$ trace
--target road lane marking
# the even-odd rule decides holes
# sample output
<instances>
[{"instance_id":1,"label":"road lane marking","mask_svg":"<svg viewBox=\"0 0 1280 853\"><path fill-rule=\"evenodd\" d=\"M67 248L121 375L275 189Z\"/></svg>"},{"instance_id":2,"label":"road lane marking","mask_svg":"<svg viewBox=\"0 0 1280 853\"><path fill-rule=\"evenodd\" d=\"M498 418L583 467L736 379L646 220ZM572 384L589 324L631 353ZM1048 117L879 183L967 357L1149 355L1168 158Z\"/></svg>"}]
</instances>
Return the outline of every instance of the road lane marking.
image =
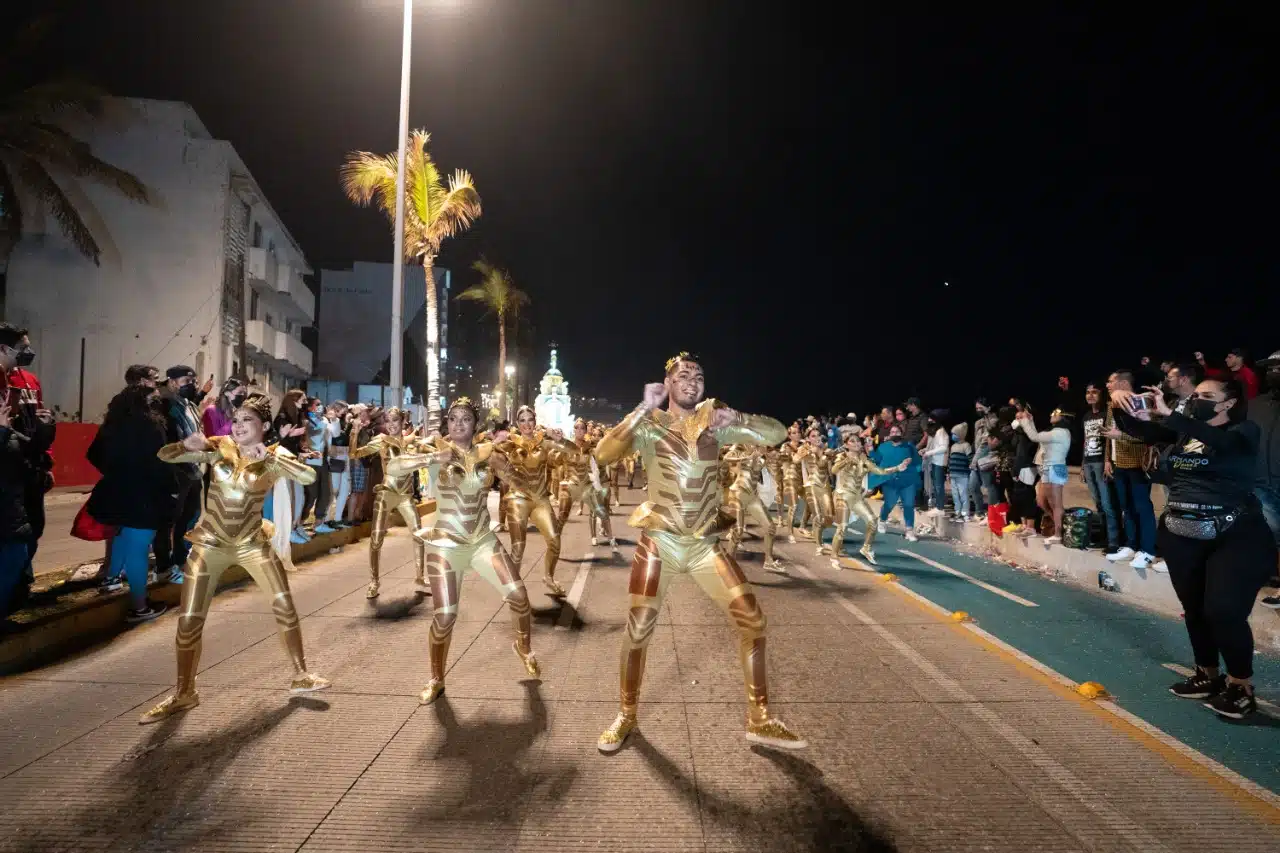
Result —
<instances>
[{"instance_id":1,"label":"road lane marking","mask_svg":"<svg viewBox=\"0 0 1280 853\"><path fill-rule=\"evenodd\" d=\"M965 573L925 557L909 550L899 549L897 553L903 554L913 558L941 571L963 579L979 587L1026 607L1038 607L1038 604L975 578Z\"/></svg>"},{"instance_id":2,"label":"road lane marking","mask_svg":"<svg viewBox=\"0 0 1280 853\"><path fill-rule=\"evenodd\" d=\"M577 573L565 601L567 606L563 607L556 625L556 630L568 630L577 614L580 603L590 573L592 554L584 555L583 561L579 566Z\"/></svg>"}]
</instances>

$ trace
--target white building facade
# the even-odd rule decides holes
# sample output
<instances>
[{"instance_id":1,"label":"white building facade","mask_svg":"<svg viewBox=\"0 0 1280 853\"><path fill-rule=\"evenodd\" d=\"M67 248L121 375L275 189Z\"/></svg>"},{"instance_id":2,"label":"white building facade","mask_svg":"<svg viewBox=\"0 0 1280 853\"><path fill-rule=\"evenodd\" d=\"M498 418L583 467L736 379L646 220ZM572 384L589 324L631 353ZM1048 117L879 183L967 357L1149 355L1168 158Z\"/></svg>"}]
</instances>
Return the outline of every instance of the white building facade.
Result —
<instances>
[{"instance_id":1,"label":"white building facade","mask_svg":"<svg viewBox=\"0 0 1280 853\"><path fill-rule=\"evenodd\" d=\"M63 187L72 195L103 250L100 267L83 257L63 236L53 219L33 214L8 260L5 320L29 328L46 405L98 422L130 364L190 365L202 379L212 375L218 383L233 375L246 375L277 404L286 389L303 386L313 370L313 355L301 340L301 330L315 322L315 298L302 277L311 272L304 255L229 142L213 138L190 105L169 101L114 99L107 117L91 126L70 128L101 158L140 177L152 197L152 204L138 204L92 182Z\"/></svg>"}]
</instances>

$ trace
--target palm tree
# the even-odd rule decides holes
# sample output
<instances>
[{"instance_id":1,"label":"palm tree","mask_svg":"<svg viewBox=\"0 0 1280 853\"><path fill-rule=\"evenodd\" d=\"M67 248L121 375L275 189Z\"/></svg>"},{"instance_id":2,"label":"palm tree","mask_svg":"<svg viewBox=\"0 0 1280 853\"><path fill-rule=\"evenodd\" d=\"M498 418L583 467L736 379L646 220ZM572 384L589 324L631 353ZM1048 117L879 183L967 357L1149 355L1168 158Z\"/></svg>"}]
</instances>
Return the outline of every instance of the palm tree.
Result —
<instances>
[{"instance_id":1,"label":"palm tree","mask_svg":"<svg viewBox=\"0 0 1280 853\"><path fill-rule=\"evenodd\" d=\"M499 335L498 393L497 407L500 412L506 410L503 397L510 391L506 387L506 331L508 317L515 318L520 308L529 302L528 295L516 287L508 271L494 266L482 257L471 265L481 276L481 282L460 293L456 299L479 302L498 317Z\"/></svg>"},{"instance_id":2,"label":"palm tree","mask_svg":"<svg viewBox=\"0 0 1280 853\"><path fill-rule=\"evenodd\" d=\"M434 264L444 240L466 230L481 213L481 201L468 171L457 170L445 186L438 168L427 151L431 135L423 130L413 130L406 145L404 249L406 262L421 264L424 268L426 287L427 390L426 399L429 428L439 425L439 309L433 271ZM373 204L382 210L394 227L398 160L396 154L379 155L363 150L349 153L340 173L344 191L353 202L362 206Z\"/></svg>"},{"instance_id":3,"label":"palm tree","mask_svg":"<svg viewBox=\"0 0 1280 853\"><path fill-rule=\"evenodd\" d=\"M140 178L95 156L89 146L56 122L62 121L100 118L108 101L105 93L91 86L69 79L57 79L26 86L14 83L21 60L33 54L50 21L42 18L28 27L6 51L0 77L6 81L0 93L0 236L8 248L22 236L25 214L24 201L34 200L55 219L65 236L84 256L99 265L101 250L98 242L57 178L85 179L112 188L133 201L148 202L148 193Z\"/></svg>"}]
</instances>

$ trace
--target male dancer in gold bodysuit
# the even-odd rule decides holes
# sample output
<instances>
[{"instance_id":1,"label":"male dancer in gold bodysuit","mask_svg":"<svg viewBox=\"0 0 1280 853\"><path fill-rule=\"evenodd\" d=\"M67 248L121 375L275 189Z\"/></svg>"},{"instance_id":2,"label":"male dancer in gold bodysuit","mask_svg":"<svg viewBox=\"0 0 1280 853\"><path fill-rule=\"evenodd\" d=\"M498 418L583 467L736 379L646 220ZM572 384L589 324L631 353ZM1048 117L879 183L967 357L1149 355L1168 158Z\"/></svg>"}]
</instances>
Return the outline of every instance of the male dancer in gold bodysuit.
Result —
<instances>
[{"instance_id":1,"label":"male dancer in gold bodysuit","mask_svg":"<svg viewBox=\"0 0 1280 853\"><path fill-rule=\"evenodd\" d=\"M397 466L398 474L392 475L390 461L404 454L418 453L418 438L404 434L404 415L400 409L394 407L386 410L386 432L375 436L369 443L357 449L353 455L357 459L376 454L380 456L384 473L383 482L375 487L375 497L370 545L370 581L366 596L370 600L378 597L380 590L380 554L388 530L391 513L398 511L411 533L419 529L420 523L413 500L413 468L404 471L404 466ZM430 595L430 588L424 576L424 553L420 540L414 539L416 569L415 590Z\"/></svg>"},{"instance_id":2,"label":"male dancer in gold bodysuit","mask_svg":"<svg viewBox=\"0 0 1280 853\"><path fill-rule=\"evenodd\" d=\"M803 492L803 477L797 455L802 448L800 426L794 422L787 430L787 439L777 451L777 458L781 476L778 482L781 497L782 517L781 522L790 543L795 545L794 523L797 504Z\"/></svg>"},{"instance_id":3,"label":"male dancer in gold bodysuit","mask_svg":"<svg viewBox=\"0 0 1280 853\"><path fill-rule=\"evenodd\" d=\"M589 437L586 423L580 419L574 423L574 441L565 443L565 478L560 487L559 523L562 530L568 518L570 509L577 501L588 507L592 546L598 545L597 522L613 553L620 553L612 528L608 503L608 488L603 482L597 483L592 480L592 455L597 443ZM604 467L597 462L597 478Z\"/></svg>"},{"instance_id":4,"label":"male dancer in gold bodysuit","mask_svg":"<svg viewBox=\"0 0 1280 853\"><path fill-rule=\"evenodd\" d=\"M672 573L688 573L728 614L738 629L741 661L749 708L746 732L747 740L784 748L801 748L807 743L769 713L765 652L765 617L741 568L719 543L720 534L734 523L719 507L719 446L734 443L770 446L783 439L783 426L771 418L740 413L711 398L704 400L705 382L702 368L686 352L668 361L665 382L645 386L643 402L607 435L596 450L597 459L608 462L639 450L647 476L648 500L633 512L628 523L642 531L635 553L629 584L631 601L621 654L619 714L598 740L598 748L605 753L617 751L637 725L637 707L648 647ZM668 410L657 408L669 399Z\"/></svg>"},{"instance_id":5,"label":"male dancer in gold bodysuit","mask_svg":"<svg viewBox=\"0 0 1280 853\"><path fill-rule=\"evenodd\" d=\"M795 454L800 464L805 492L805 500L812 513L812 523L811 534L815 542L816 554L821 555L825 552L822 538L825 528L831 526L833 520L832 497L830 484L832 453L826 447L820 431L812 427L807 433L806 442Z\"/></svg>"},{"instance_id":6,"label":"male dancer in gold bodysuit","mask_svg":"<svg viewBox=\"0 0 1280 853\"><path fill-rule=\"evenodd\" d=\"M506 508L511 546L511 557L519 574L526 547L528 522L532 521L545 540L546 546L543 581L552 596L564 596L564 588L553 579L561 548L561 534L556 511L551 505L549 471L561 464L566 452L561 443L547 438L544 432L536 427L536 414L528 405L520 407L516 415L517 431L494 445L495 451L501 453L510 463L510 472L503 504Z\"/></svg>"},{"instance_id":7,"label":"male dancer in gold bodysuit","mask_svg":"<svg viewBox=\"0 0 1280 853\"><path fill-rule=\"evenodd\" d=\"M430 680L420 695L420 703L430 704L445 691L444 677L452 632L456 621L463 578L468 571L475 571L501 593L512 614L515 636L513 647L530 677L539 677L540 669L531 647L531 606L517 569L491 529L487 501L495 472L506 477L511 465L490 443L474 444L478 412L465 396L452 403L446 414L448 437L435 437L428 464L438 509L432 527L413 533L425 546L427 570L435 604L429 636ZM389 472L401 473L396 459L391 460Z\"/></svg>"},{"instance_id":8,"label":"male dancer in gold bodysuit","mask_svg":"<svg viewBox=\"0 0 1280 853\"><path fill-rule=\"evenodd\" d=\"M834 501L836 520L836 529L833 540L831 567L841 568L839 560L843 553L844 536L852 516L856 515L866 526L863 544L859 552L869 563L876 565L873 546L877 530L877 517L866 498L863 486L864 480L868 474L887 475L906 470L910 464L909 460L893 468L883 469L874 463L865 453L861 439L855 434L850 434L846 439L843 451L838 455L832 468L836 478Z\"/></svg>"},{"instance_id":9,"label":"male dancer in gold bodysuit","mask_svg":"<svg viewBox=\"0 0 1280 853\"><path fill-rule=\"evenodd\" d=\"M159 450L158 457L168 463L196 463L208 465L209 481L206 503L199 522L185 537L193 544L184 565L180 612L176 634L177 688L175 693L144 714L138 722L148 724L199 705L196 677L201 649L203 629L220 577L229 566L240 565L262 590L269 593L280 636L295 671L289 692L299 694L329 688L329 681L307 671L298 618L281 558L273 549L271 541L272 524L262 518L263 503L280 477L307 486L316 480L316 470L277 445L267 449L262 440L271 419L270 401L262 395L252 395L233 414L232 435L207 439L199 432Z\"/></svg>"},{"instance_id":10,"label":"male dancer in gold bodysuit","mask_svg":"<svg viewBox=\"0 0 1280 853\"><path fill-rule=\"evenodd\" d=\"M736 516L736 522L731 532L729 554L734 557L745 534L746 524L749 518L763 527L764 543L764 557L763 568L785 574L785 567L774 557L773 548L776 526L760 498L757 489L757 480L765 466L764 454L762 448L736 444L731 446L723 461L735 467L735 477L729 488L729 495L726 507Z\"/></svg>"}]
</instances>

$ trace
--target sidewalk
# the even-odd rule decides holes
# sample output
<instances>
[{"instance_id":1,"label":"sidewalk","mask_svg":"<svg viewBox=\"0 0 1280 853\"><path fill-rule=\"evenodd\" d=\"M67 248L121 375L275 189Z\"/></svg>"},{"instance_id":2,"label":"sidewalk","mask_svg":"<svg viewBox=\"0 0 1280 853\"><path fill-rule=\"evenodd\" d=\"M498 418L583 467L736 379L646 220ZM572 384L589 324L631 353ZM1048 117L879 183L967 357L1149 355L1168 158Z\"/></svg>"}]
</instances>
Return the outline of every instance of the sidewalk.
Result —
<instances>
[{"instance_id":1,"label":"sidewalk","mask_svg":"<svg viewBox=\"0 0 1280 853\"><path fill-rule=\"evenodd\" d=\"M909 586L866 572L831 570L808 543L778 546L793 568L790 577L761 572L753 540L742 562L768 615L772 706L811 741L809 749L791 754L750 747L741 737L744 711L736 638L724 615L686 578L675 578L651 645L638 734L617 756L599 756L594 740L616 711L618 647L627 609L627 563L586 545L586 521L574 515L566 530L559 576L571 595L563 605L546 598L539 582L542 539L531 533L526 563L542 679L529 681L510 649L511 623L498 595L474 574L464 581L445 698L421 707L416 697L426 680L430 600L413 596L409 540L400 528L388 538L382 599L366 603L367 545L309 563L291 576L310 666L335 682L330 691L292 700L268 598L250 585L217 596L203 640L200 708L155 726L139 727L135 717L169 691L173 676L173 616L140 627L93 651L0 684L0 792L8 806L0 817L0 850L565 851L828 851L1175 851L1280 849L1280 800L1269 790L1217 772L1194 751L1075 691L915 595ZM980 602L972 607L981 627L999 614ZM623 514L613 520L622 538L635 542ZM1221 721L1218 737L1234 737L1242 728ZM1141 654L1137 636L1115 654ZM902 542L890 534L882 550L892 556ZM1178 702L1166 694L1141 701Z\"/></svg>"}]
</instances>

